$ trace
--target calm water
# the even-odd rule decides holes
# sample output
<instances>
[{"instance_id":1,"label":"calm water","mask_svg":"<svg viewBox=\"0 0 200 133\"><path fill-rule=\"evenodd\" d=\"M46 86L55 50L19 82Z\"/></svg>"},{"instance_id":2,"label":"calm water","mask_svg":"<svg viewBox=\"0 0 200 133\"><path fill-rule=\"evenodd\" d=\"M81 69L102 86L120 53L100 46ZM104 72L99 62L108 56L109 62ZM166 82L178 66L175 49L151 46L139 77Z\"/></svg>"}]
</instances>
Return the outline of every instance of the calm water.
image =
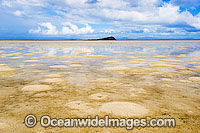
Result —
<instances>
[{"instance_id":1,"label":"calm water","mask_svg":"<svg viewBox=\"0 0 200 133\"><path fill-rule=\"evenodd\" d=\"M137 117L133 114L129 114L129 110L119 108L110 112L106 112L104 108L107 103L117 102L134 103L146 109L145 113L134 108L142 118L157 118L172 117L177 119L177 128L172 129L174 132L183 131L191 129L190 131L198 131L200 106L200 48L200 42L168 41L157 41L141 42L127 41L99 42L95 41L49 42L26 42L0 42L0 123L0 131L10 132L10 130L17 132L44 132L59 131L78 132L73 128L68 129L62 128L49 128L45 129L38 126L31 129L25 128L23 121L25 116L30 113L38 117L42 115L48 115L56 118L63 117L61 118L85 117L88 115L98 115L102 116L106 114L115 117L128 117L123 114L128 114L132 117ZM94 128L96 132L109 131L124 132L126 129L114 129ZM159 129L160 128L145 128L141 131L153 131L162 132L163 130L173 131L165 128ZM37 85L46 85L52 89L46 90L40 86L38 88ZM78 131L87 132L90 130L82 128ZM32 89L30 85L36 85ZM115 113L119 110L120 113Z\"/></svg>"},{"instance_id":2,"label":"calm water","mask_svg":"<svg viewBox=\"0 0 200 133\"><path fill-rule=\"evenodd\" d=\"M55 70L48 68L48 66L55 65L62 65L79 64L84 65L77 69L83 72L86 71L94 70L93 69L101 71L103 67L115 66L140 67L148 67L153 62L163 62L159 59L172 59L184 61L185 62L172 62L172 64L177 64L187 68L192 68L196 64L191 64L191 62L200 62L200 42L170 42L166 43L160 42L150 42L146 43L142 42L114 42L110 43L102 42L104 43L92 42L84 42L80 43L72 42L8 42L1 42L0 45L1 56L0 60L0 64L6 64L10 67L17 69L17 71L22 70L42 70L43 73ZM120 61L113 63L105 63L106 60L120 59ZM145 59L140 61L140 63L134 64L127 63L138 59ZM69 67L65 69L70 71L78 68ZM26 62L26 60L39 60L35 62ZM86 55L97 55L96 57L90 57ZM38 64L38 66L31 66L31 64ZM98 55L104 55L106 58L98 56ZM161 58L154 56L164 56ZM184 55L185 56L176 57L180 55ZM132 55L136 58L131 58ZM14 58L18 56L20 58ZM195 73L199 73L196 70Z\"/></svg>"}]
</instances>

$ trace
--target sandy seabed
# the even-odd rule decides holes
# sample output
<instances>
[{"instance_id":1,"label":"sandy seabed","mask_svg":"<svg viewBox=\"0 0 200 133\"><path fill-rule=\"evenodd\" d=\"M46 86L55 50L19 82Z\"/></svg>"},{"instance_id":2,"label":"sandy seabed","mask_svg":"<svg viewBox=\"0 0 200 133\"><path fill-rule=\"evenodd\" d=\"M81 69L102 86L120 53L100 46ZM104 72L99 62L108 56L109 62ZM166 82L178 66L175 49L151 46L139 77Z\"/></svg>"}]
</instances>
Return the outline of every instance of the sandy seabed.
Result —
<instances>
[{"instance_id":1,"label":"sandy seabed","mask_svg":"<svg viewBox=\"0 0 200 133\"><path fill-rule=\"evenodd\" d=\"M123 41L52 41L0 41L0 132L98 132L194 132L200 132L200 41L194 41ZM129 131L124 128L65 128L53 127L43 128L39 123L33 128L27 128L24 123L24 117L29 114L34 114L38 119L43 115L48 115L54 118L85 118L89 115L93 116L98 115L103 118L105 114L115 118L176 118L176 128L161 128L157 127L153 128L135 128Z\"/></svg>"}]
</instances>

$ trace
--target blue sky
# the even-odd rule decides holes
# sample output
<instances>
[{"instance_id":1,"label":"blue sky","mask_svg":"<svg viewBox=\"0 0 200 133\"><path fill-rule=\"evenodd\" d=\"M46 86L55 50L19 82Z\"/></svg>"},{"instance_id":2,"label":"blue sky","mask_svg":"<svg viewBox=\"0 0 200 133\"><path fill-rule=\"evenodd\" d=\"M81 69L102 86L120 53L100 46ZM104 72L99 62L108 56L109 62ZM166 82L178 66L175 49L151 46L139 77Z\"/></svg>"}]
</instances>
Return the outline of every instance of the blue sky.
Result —
<instances>
[{"instance_id":1,"label":"blue sky","mask_svg":"<svg viewBox=\"0 0 200 133\"><path fill-rule=\"evenodd\" d=\"M200 0L0 0L0 39L74 39L91 39L109 36L113 36L119 39L200 39Z\"/></svg>"}]
</instances>

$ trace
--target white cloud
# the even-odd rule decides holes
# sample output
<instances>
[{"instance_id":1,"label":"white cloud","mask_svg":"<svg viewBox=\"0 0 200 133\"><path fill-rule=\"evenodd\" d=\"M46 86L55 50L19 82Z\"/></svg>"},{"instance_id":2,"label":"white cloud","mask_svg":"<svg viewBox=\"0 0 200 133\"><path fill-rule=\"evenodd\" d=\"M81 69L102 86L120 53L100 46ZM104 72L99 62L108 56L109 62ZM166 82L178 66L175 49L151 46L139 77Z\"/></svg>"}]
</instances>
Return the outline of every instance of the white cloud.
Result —
<instances>
[{"instance_id":1,"label":"white cloud","mask_svg":"<svg viewBox=\"0 0 200 133\"><path fill-rule=\"evenodd\" d=\"M11 7L22 6L26 6L24 5L29 6L44 6L45 0L8 0L10 1L6 0L2 0L1 4L4 6Z\"/></svg>"},{"instance_id":2,"label":"white cloud","mask_svg":"<svg viewBox=\"0 0 200 133\"><path fill-rule=\"evenodd\" d=\"M143 29L143 30L145 33L150 32L150 30L146 28Z\"/></svg>"},{"instance_id":3,"label":"white cloud","mask_svg":"<svg viewBox=\"0 0 200 133\"><path fill-rule=\"evenodd\" d=\"M188 23L192 26L198 29L200 29L200 17L196 17L192 19L192 21L187 20L190 21Z\"/></svg>"},{"instance_id":4,"label":"white cloud","mask_svg":"<svg viewBox=\"0 0 200 133\"><path fill-rule=\"evenodd\" d=\"M30 33L36 34L41 32L41 28L39 26L38 29L34 30L35 29L30 29L29 32Z\"/></svg>"},{"instance_id":5,"label":"white cloud","mask_svg":"<svg viewBox=\"0 0 200 133\"><path fill-rule=\"evenodd\" d=\"M105 33L114 33L116 31L113 29L106 29L102 32Z\"/></svg>"},{"instance_id":6,"label":"white cloud","mask_svg":"<svg viewBox=\"0 0 200 133\"><path fill-rule=\"evenodd\" d=\"M25 5L36 6L44 6L44 0L16 0L17 3Z\"/></svg>"},{"instance_id":7,"label":"white cloud","mask_svg":"<svg viewBox=\"0 0 200 133\"><path fill-rule=\"evenodd\" d=\"M73 7L82 7L86 5L87 5L87 2L86 4L87 0L65 0L67 4Z\"/></svg>"},{"instance_id":8,"label":"white cloud","mask_svg":"<svg viewBox=\"0 0 200 133\"><path fill-rule=\"evenodd\" d=\"M179 12L179 7L171 5L172 4L164 4L164 5L163 7L159 7L158 11L158 15L157 19L155 15L154 18L156 18L156 21L160 22L159 21L162 23L162 22L166 23L170 23L171 24L175 22L179 19L179 15L178 10Z\"/></svg>"},{"instance_id":9,"label":"white cloud","mask_svg":"<svg viewBox=\"0 0 200 133\"><path fill-rule=\"evenodd\" d=\"M38 25L42 26L37 28L39 29L33 30L35 29L31 29L30 28L29 33L36 34L51 35L57 35L59 33L56 28L57 27L53 25L49 22L45 23L41 23Z\"/></svg>"},{"instance_id":10,"label":"white cloud","mask_svg":"<svg viewBox=\"0 0 200 133\"><path fill-rule=\"evenodd\" d=\"M146 24L156 24L167 23L172 24L178 21L181 15L180 13L179 15L179 8L178 6L174 6L170 4L164 4L164 6L155 8L153 11L145 11L131 10L127 10L109 9L102 9L101 13L102 12L104 16L104 17L116 20L121 20L122 22L126 22L126 19L130 24L130 22Z\"/></svg>"},{"instance_id":11,"label":"white cloud","mask_svg":"<svg viewBox=\"0 0 200 133\"><path fill-rule=\"evenodd\" d=\"M160 1L162 0L138 0L138 6L147 7L147 8L150 7L154 6L154 7L162 2Z\"/></svg>"},{"instance_id":12,"label":"white cloud","mask_svg":"<svg viewBox=\"0 0 200 133\"><path fill-rule=\"evenodd\" d=\"M68 22L63 24L65 25L62 29L61 34L65 35L68 34L84 34L93 33L94 31L94 29L87 24L85 24L85 27L81 28L77 28L79 27L71 23Z\"/></svg>"},{"instance_id":13,"label":"white cloud","mask_svg":"<svg viewBox=\"0 0 200 133\"><path fill-rule=\"evenodd\" d=\"M48 5L46 8L49 10L54 11L60 15L64 15L63 21L68 20L74 23L94 23L92 24L99 23L110 24L114 25L117 23L123 26L132 24L133 25L141 24L150 25L165 25L187 24L196 28L199 29L199 17L192 15L186 11L179 13L180 7L177 5L173 5L173 3L178 3L174 1L181 1L179 0L172 0L172 2L166 3L161 0L114 0L116 1L108 0L99 0L95 3L91 4L88 3L88 0L55 0L55 2L48 0L2 0L1 4L8 7L12 7L14 5L39 6L43 6ZM41 18L48 19L42 21L48 21L52 20L55 22L54 18L48 18L46 11L42 12L43 11L37 11L37 16ZM73 31L70 27L63 27L62 33L67 33L66 30L75 34L78 33ZM18 10L13 13L18 16L24 13ZM31 16L36 12L27 10L26 13L32 13ZM81 29L87 31L91 31L90 27L86 26L87 29ZM192 0L194 3L199 0ZM38 16L42 14L44 16ZM187 2L181 2L184 3L189 3ZM28 9L30 8L25 8ZM80 33L80 28L79 31Z\"/></svg>"},{"instance_id":14,"label":"white cloud","mask_svg":"<svg viewBox=\"0 0 200 133\"><path fill-rule=\"evenodd\" d=\"M117 9L122 8L124 8L128 6L129 4L129 3L123 0L114 0L116 1L110 0L100 0L97 4L98 6L106 8L119 8Z\"/></svg>"},{"instance_id":15,"label":"white cloud","mask_svg":"<svg viewBox=\"0 0 200 133\"><path fill-rule=\"evenodd\" d=\"M124 33L128 33L146 34L155 33L168 35L177 34L181 34L189 28L197 30L200 29L200 14L195 16L188 11L180 11L180 5L188 3L189 2L184 2L177 4L179 0L171 0L171 2L162 2L162 0L100 0L96 0L97 2L86 0L53 0L55 1L47 0L2 0L1 5L6 6L3 8L8 8L10 13L12 13L17 16L23 15L23 19L24 17L31 18L32 24L39 23L39 27L32 28L28 32L33 34L54 35L80 35L84 36L87 34L91 35L98 34L96 35L104 34L108 34L112 33L116 35L127 35ZM175 28L173 32L166 29L171 27ZM67 23L61 24L67 20L72 23ZM191 0L195 3L200 0ZM95 24L100 24L100 26L95 27ZM92 27L87 24L94 24ZM166 30L166 32L161 32L162 30ZM47 23L40 23L45 22Z\"/></svg>"},{"instance_id":16,"label":"white cloud","mask_svg":"<svg viewBox=\"0 0 200 133\"><path fill-rule=\"evenodd\" d=\"M42 30L41 29L42 34L47 35L57 35L58 33L58 32L56 28L57 27L53 25L49 22L45 23L40 23L40 26L47 28Z\"/></svg>"},{"instance_id":17,"label":"white cloud","mask_svg":"<svg viewBox=\"0 0 200 133\"><path fill-rule=\"evenodd\" d=\"M143 13L136 11L132 11L120 10L112 9L114 10L108 9L103 9L105 10L102 10L103 15L104 13L104 17L111 19L119 20L124 21L128 20L134 22L141 21L143 22L147 20L147 18L145 17L147 17L145 13Z\"/></svg>"},{"instance_id":18,"label":"white cloud","mask_svg":"<svg viewBox=\"0 0 200 133\"><path fill-rule=\"evenodd\" d=\"M117 21L122 24L121 25L133 23L133 25L136 24L155 25L166 25L164 26L170 25L183 24L187 24L194 27L198 29L200 29L199 25L199 18L197 14L197 16L193 16L190 12L186 11L179 13L180 8L179 6L175 6L169 3L164 3L162 6L158 7L155 6L151 8L146 8L143 10L142 11L140 7L138 10L138 7L134 8L124 9L125 10L113 9L105 8L99 11L98 15L101 14L104 18L114 20L112 21ZM157 0L150 0L153 1L149 6L153 6L160 2ZM148 2L141 3L144 5L148 4Z\"/></svg>"},{"instance_id":19,"label":"white cloud","mask_svg":"<svg viewBox=\"0 0 200 133\"><path fill-rule=\"evenodd\" d=\"M17 10L18 11L13 12L14 15L19 16L20 16L24 14L24 12Z\"/></svg>"},{"instance_id":20,"label":"white cloud","mask_svg":"<svg viewBox=\"0 0 200 133\"><path fill-rule=\"evenodd\" d=\"M47 23L42 23L38 24L42 27L38 27L38 29L34 30L35 29L31 29L30 28L29 33L37 34L50 35L69 35L80 34L84 34L93 33L94 31L94 29L87 24L85 24L85 27L80 28L76 25L73 24L69 22L63 23L63 26L61 31L58 31L56 27L57 26L55 26L49 22L45 22Z\"/></svg>"},{"instance_id":21,"label":"white cloud","mask_svg":"<svg viewBox=\"0 0 200 133\"><path fill-rule=\"evenodd\" d=\"M7 1L5 0L1 2L1 5L9 7L12 7L13 3L12 5L12 1Z\"/></svg>"}]
</instances>

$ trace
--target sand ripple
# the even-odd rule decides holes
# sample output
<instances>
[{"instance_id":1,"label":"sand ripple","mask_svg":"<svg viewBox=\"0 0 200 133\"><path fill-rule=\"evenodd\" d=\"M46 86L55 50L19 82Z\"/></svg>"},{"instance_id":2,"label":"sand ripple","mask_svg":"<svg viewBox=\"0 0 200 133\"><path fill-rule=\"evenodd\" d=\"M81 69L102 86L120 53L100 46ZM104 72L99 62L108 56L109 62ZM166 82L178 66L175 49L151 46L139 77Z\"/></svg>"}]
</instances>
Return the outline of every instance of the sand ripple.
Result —
<instances>
[{"instance_id":1,"label":"sand ripple","mask_svg":"<svg viewBox=\"0 0 200 133\"><path fill-rule=\"evenodd\" d=\"M143 106L135 103L127 102L108 102L110 103L106 103L101 106L99 110L102 112L114 114L114 115L127 117L134 116L144 116L148 113L148 109L147 109Z\"/></svg>"},{"instance_id":2,"label":"sand ripple","mask_svg":"<svg viewBox=\"0 0 200 133\"><path fill-rule=\"evenodd\" d=\"M29 85L24 87L23 86L22 91L36 91L34 92L41 91L45 91L53 89L48 85Z\"/></svg>"},{"instance_id":3,"label":"sand ripple","mask_svg":"<svg viewBox=\"0 0 200 133\"><path fill-rule=\"evenodd\" d=\"M11 72L16 70L6 66L5 67L1 66L3 67L0 67L0 72Z\"/></svg>"},{"instance_id":4,"label":"sand ripple","mask_svg":"<svg viewBox=\"0 0 200 133\"><path fill-rule=\"evenodd\" d=\"M200 82L200 77L190 77L189 80L195 82Z\"/></svg>"},{"instance_id":5,"label":"sand ripple","mask_svg":"<svg viewBox=\"0 0 200 133\"><path fill-rule=\"evenodd\" d=\"M49 66L50 68L61 69L67 68L69 66L61 65L55 65L53 66Z\"/></svg>"},{"instance_id":6,"label":"sand ripple","mask_svg":"<svg viewBox=\"0 0 200 133\"><path fill-rule=\"evenodd\" d=\"M65 80L64 80L60 78L48 78L40 81L42 82L40 83L51 84L60 84L65 83Z\"/></svg>"}]
</instances>

